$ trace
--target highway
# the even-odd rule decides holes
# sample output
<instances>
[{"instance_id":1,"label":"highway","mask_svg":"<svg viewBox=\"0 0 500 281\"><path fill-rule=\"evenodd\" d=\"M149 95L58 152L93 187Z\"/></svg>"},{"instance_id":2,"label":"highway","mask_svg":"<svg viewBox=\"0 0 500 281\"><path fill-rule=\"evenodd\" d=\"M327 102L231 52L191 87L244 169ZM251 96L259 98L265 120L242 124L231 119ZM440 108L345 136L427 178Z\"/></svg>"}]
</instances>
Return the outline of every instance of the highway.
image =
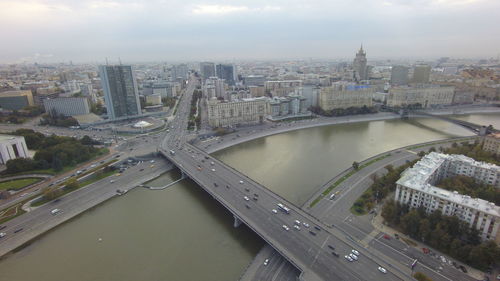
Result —
<instances>
[{"instance_id":1,"label":"highway","mask_svg":"<svg viewBox=\"0 0 500 281\"><path fill-rule=\"evenodd\" d=\"M170 131L162 142L160 150L165 156L212 196L277 250L295 266L302 271L302 280L412 280L408 275L392 268L383 261L372 255L357 243L346 238L344 234L321 223L297 207L290 203L268 189L188 143L189 137L186 132L189 109L194 83L190 82L179 104L178 112L171 125ZM347 261L343 256L350 253L353 248L360 252L359 260L354 262ZM277 203L283 203L291 209L290 214L279 211L273 214L272 210L277 208ZM378 270L379 264L387 269L387 274L382 273ZM294 228L295 220L300 220L300 230ZM339 257L333 256L333 250Z\"/></svg>"}]
</instances>

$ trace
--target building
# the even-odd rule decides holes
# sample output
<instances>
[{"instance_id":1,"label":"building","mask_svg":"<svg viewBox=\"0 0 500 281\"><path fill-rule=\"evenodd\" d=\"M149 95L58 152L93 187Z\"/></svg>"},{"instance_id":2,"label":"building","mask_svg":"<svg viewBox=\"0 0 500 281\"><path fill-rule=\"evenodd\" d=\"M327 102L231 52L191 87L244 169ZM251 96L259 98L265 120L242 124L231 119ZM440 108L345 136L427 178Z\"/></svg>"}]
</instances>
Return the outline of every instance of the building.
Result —
<instances>
[{"instance_id":1,"label":"building","mask_svg":"<svg viewBox=\"0 0 500 281\"><path fill-rule=\"evenodd\" d=\"M200 75L202 79L202 81L204 81L209 78L211 77L215 77L216 75L215 71L215 67L214 63L210 62L201 62L200 65Z\"/></svg>"},{"instance_id":2,"label":"building","mask_svg":"<svg viewBox=\"0 0 500 281\"><path fill-rule=\"evenodd\" d=\"M34 104L33 96L31 90L15 90L11 91L5 91L0 93L0 108L7 110L19 110L24 108L27 106L33 106Z\"/></svg>"},{"instance_id":3,"label":"building","mask_svg":"<svg viewBox=\"0 0 500 281\"><path fill-rule=\"evenodd\" d=\"M426 86L406 87L394 87L389 89L389 93L387 97L387 106L392 107L399 107L413 105L419 105L423 108L445 105L451 105L454 97L454 87L443 87L427 85Z\"/></svg>"},{"instance_id":4,"label":"building","mask_svg":"<svg viewBox=\"0 0 500 281\"><path fill-rule=\"evenodd\" d=\"M250 95L253 97L258 97L265 96L265 90L264 86L248 86L249 92L250 90Z\"/></svg>"},{"instance_id":5,"label":"building","mask_svg":"<svg viewBox=\"0 0 500 281\"><path fill-rule=\"evenodd\" d=\"M131 65L103 65L99 67L100 71L100 74L108 116L111 120L137 116L142 114L139 100L137 82Z\"/></svg>"},{"instance_id":6,"label":"building","mask_svg":"<svg viewBox=\"0 0 500 281\"><path fill-rule=\"evenodd\" d=\"M0 133L0 163L5 165L8 160L19 158L28 158L29 156L27 147L25 141L24 137L20 136L4 135Z\"/></svg>"},{"instance_id":7,"label":"building","mask_svg":"<svg viewBox=\"0 0 500 281\"><path fill-rule=\"evenodd\" d=\"M249 75L244 77L243 78L243 82L245 86L264 86L265 80L266 82L266 77L262 75Z\"/></svg>"},{"instance_id":8,"label":"building","mask_svg":"<svg viewBox=\"0 0 500 281\"><path fill-rule=\"evenodd\" d=\"M375 90L368 85L357 85L353 83L340 82L336 82L330 87L321 88L319 96L319 105L322 110L327 111L334 109L346 108L353 107L361 107L365 106L370 107L373 105L372 101L372 97Z\"/></svg>"},{"instance_id":9,"label":"building","mask_svg":"<svg viewBox=\"0 0 500 281\"><path fill-rule=\"evenodd\" d=\"M213 127L229 127L262 123L267 115L269 114L268 105L268 100L264 96L259 98L245 99L239 101L223 102L213 99L208 102L208 113L209 125Z\"/></svg>"},{"instance_id":10,"label":"building","mask_svg":"<svg viewBox=\"0 0 500 281\"><path fill-rule=\"evenodd\" d=\"M312 115L307 109L307 101L305 97L293 95L292 96L282 97L275 97L271 99L269 103L270 111L270 116L267 118L272 121L276 121L300 117L307 117Z\"/></svg>"},{"instance_id":11,"label":"building","mask_svg":"<svg viewBox=\"0 0 500 281\"><path fill-rule=\"evenodd\" d=\"M283 80L279 81L265 81L264 86L266 93L271 95L274 97L278 97L296 94L301 96L302 92L302 80Z\"/></svg>"},{"instance_id":12,"label":"building","mask_svg":"<svg viewBox=\"0 0 500 281\"><path fill-rule=\"evenodd\" d=\"M84 97L70 97L66 98L44 99L43 104L46 112L53 116L57 116L62 115L66 116L83 115L90 113L90 109L88 99Z\"/></svg>"},{"instance_id":13,"label":"building","mask_svg":"<svg viewBox=\"0 0 500 281\"><path fill-rule=\"evenodd\" d=\"M452 103L455 104L472 104L474 101L474 93L473 91L465 90L460 90L456 89L454 95Z\"/></svg>"},{"instance_id":14,"label":"building","mask_svg":"<svg viewBox=\"0 0 500 281\"><path fill-rule=\"evenodd\" d=\"M185 64L178 64L180 65L176 65L172 66L171 72L171 76L172 80L181 79L185 80L186 79L188 78L188 66Z\"/></svg>"},{"instance_id":15,"label":"building","mask_svg":"<svg viewBox=\"0 0 500 281\"><path fill-rule=\"evenodd\" d=\"M226 83L230 86L234 86L235 84L235 69L233 65L227 64L218 64L216 67L216 74L218 78L225 80Z\"/></svg>"},{"instance_id":16,"label":"building","mask_svg":"<svg viewBox=\"0 0 500 281\"><path fill-rule=\"evenodd\" d=\"M500 134L496 133L498 134L491 134L483 137L483 144L482 149L485 151L493 153L498 155L499 153L500 155Z\"/></svg>"},{"instance_id":17,"label":"building","mask_svg":"<svg viewBox=\"0 0 500 281\"><path fill-rule=\"evenodd\" d=\"M428 65L418 65L414 67L413 77L412 82L415 83L421 84L425 84L429 83L430 79L431 67Z\"/></svg>"},{"instance_id":18,"label":"building","mask_svg":"<svg viewBox=\"0 0 500 281\"><path fill-rule=\"evenodd\" d=\"M392 85L396 85L400 86L407 85L409 81L409 68L405 66L399 65L394 65L396 66L392 66L391 73L390 84Z\"/></svg>"},{"instance_id":19,"label":"building","mask_svg":"<svg viewBox=\"0 0 500 281\"><path fill-rule=\"evenodd\" d=\"M363 49L361 44L361 46L353 61L353 65L352 66L354 73L354 79L357 83L364 80L368 80L368 69L367 64L366 53Z\"/></svg>"},{"instance_id":20,"label":"building","mask_svg":"<svg viewBox=\"0 0 500 281\"><path fill-rule=\"evenodd\" d=\"M152 94L154 95L149 95L145 97L146 99L146 103L148 106L151 105L160 105L162 104L162 100L161 95L157 94Z\"/></svg>"},{"instance_id":21,"label":"building","mask_svg":"<svg viewBox=\"0 0 500 281\"><path fill-rule=\"evenodd\" d=\"M407 205L411 208L416 208L423 207L429 214L437 210L448 216L455 216L469 225L469 227L477 229L482 239L491 239L500 242L500 208L493 203L477 198L472 198L468 195L460 194L455 191L449 191L433 186L445 178L458 175L463 175L472 177L478 181L500 187L500 167L495 165L482 162L478 162L468 157L461 155L449 155L432 152L424 157L411 168L404 171L401 177L396 184L395 201Z\"/></svg>"},{"instance_id":22,"label":"building","mask_svg":"<svg viewBox=\"0 0 500 281\"><path fill-rule=\"evenodd\" d=\"M225 85L225 81L222 79L215 77L211 77L205 81L203 88L203 93L205 97L209 99L218 98L226 100L229 100L229 98L226 94Z\"/></svg>"}]
</instances>

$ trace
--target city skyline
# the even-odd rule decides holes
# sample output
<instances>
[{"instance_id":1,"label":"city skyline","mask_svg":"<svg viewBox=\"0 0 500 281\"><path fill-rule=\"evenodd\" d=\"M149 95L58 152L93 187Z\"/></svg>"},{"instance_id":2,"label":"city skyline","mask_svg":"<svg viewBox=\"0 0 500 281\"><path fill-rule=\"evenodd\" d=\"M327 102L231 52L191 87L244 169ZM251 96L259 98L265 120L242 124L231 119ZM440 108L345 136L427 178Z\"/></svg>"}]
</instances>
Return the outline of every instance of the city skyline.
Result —
<instances>
[{"instance_id":1,"label":"city skyline","mask_svg":"<svg viewBox=\"0 0 500 281\"><path fill-rule=\"evenodd\" d=\"M362 42L370 59L391 58L435 58L443 56L470 58L496 58L500 52L500 31L496 27L500 22L494 11L500 10L500 2L491 0L416 0L412 1L388 0L367 0L350 3L346 1L274 1L270 3L263 1L164 1L158 0L142 3L131 1L97 1L35 0L25 3L8 0L0 2L0 25L11 27L2 31L11 43L0 46L0 63L38 62L45 63L68 61L80 62L103 61L105 57L119 57L128 62L161 60L178 61L252 59L291 59L310 58L335 59L351 58Z\"/></svg>"}]
</instances>

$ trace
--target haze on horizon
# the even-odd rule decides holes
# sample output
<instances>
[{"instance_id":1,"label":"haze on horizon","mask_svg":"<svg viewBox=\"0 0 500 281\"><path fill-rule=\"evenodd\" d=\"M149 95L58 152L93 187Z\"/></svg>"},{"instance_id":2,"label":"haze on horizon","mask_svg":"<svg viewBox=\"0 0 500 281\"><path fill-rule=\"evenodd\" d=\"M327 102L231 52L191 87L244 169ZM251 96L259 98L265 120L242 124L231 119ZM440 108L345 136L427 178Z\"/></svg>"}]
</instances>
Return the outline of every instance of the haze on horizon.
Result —
<instances>
[{"instance_id":1,"label":"haze on horizon","mask_svg":"<svg viewBox=\"0 0 500 281\"><path fill-rule=\"evenodd\" d=\"M500 54L500 0L274 0L270 1L258 0L227 1L221 0L153 0L149 1L129 0L92 1L86 0L0 0L0 23L3 40L0 46L0 63L35 62L59 62L71 60L75 62L103 61L105 57L118 58L127 61L167 60L171 61L303 58L322 58L327 59L352 58L362 42L367 52L368 59L385 58L434 58L444 56L471 58L483 58L496 57Z\"/></svg>"}]
</instances>

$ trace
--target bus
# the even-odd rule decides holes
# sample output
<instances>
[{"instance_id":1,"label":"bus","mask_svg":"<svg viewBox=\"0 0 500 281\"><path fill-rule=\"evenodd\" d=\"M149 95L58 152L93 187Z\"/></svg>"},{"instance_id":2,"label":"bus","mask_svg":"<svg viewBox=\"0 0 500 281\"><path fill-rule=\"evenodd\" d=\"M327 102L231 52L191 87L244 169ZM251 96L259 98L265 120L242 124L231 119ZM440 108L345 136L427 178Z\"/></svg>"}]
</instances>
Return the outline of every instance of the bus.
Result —
<instances>
[{"instance_id":1,"label":"bus","mask_svg":"<svg viewBox=\"0 0 500 281\"><path fill-rule=\"evenodd\" d=\"M277 205L280 210L288 214L290 213L290 209L281 203L278 203Z\"/></svg>"}]
</instances>

